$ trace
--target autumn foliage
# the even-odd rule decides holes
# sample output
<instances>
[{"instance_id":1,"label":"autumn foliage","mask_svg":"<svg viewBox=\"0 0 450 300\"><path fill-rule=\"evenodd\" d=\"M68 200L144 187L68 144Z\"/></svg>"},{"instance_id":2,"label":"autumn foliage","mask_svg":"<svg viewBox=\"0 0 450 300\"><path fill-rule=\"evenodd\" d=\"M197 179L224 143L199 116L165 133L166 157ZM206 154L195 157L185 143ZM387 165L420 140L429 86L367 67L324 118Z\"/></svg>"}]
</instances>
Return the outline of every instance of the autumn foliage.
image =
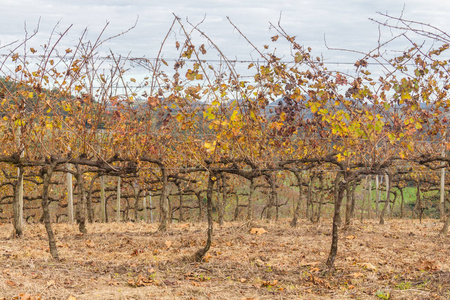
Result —
<instances>
[{"instance_id":1,"label":"autumn foliage","mask_svg":"<svg viewBox=\"0 0 450 300\"><path fill-rule=\"evenodd\" d=\"M41 205L42 213L35 213L44 223L48 234L51 256L59 258L51 221L51 202L59 202L58 212L68 206L63 185L67 173L74 175L76 203L75 218L82 233L87 233L86 222L127 219L139 220L139 214L148 221L148 202L153 195L159 201L151 203L151 212L158 211L159 231L167 231L174 219L181 223L189 218L208 221L206 244L192 255L195 261L203 260L213 241L213 216L221 226L226 218L231 195L237 196L234 219L278 219L287 200L279 194L295 185L298 192L292 203L293 227L302 215L318 223L324 205L332 208L332 243L326 264L331 270L336 260L340 225L348 226L355 215L355 205L352 196L357 187L367 189L371 176L386 176L387 199L378 213L381 224L389 213L391 186L402 187L412 182L426 185L438 185L438 177L422 175L448 166L447 114L450 109L448 59L449 38L432 34L433 28L413 21L408 27L385 25L404 32L394 39L407 39L410 47L392 58L384 52L392 43L379 44L358 59L351 74L330 70L320 57L315 57L313 49L301 44L279 26L271 25L277 33L263 49L254 48L261 58L246 65L250 78L238 73L236 66L201 28L175 18L168 34L175 28L185 35L173 42L180 55L172 61L163 59L164 47L170 47L169 39L165 39L159 55L154 59L123 57L114 53L102 54L102 36L93 42L85 40L83 35L74 47L59 50L59 43L66 33L39 48L29 47L33 40L29 36L22 44L27 48L2 49L6 54L1 66L0 96L1 126L0 161L3 165L4 204L13 206L8 217L15 216L15 235L21 236L19 190L23 180L27 201ZM264 190L266 198L256 217L254 193L257 188ZM415 42L410 36L417 34L433 44L431 48ZM155 283L147 278L136 278L129 284L137 286ZM135 65L147 73L139 78L128 71ZM278 57L274 48L285 47L290 56ZM222 62L219 66L210 60L211 55L217 55ZM345 222L341 221L341 208L346 199ZM446 213L444 202L439 210L443 220ZM190 205L182 205L186 197L194 198ZM95 193L102 199L101 208L95 201ZM120 206L121 196L126 202L126 209ZM194 44L196 35L201 36L200 44ZM370 213L362 204L361 214Z\"/></svg>"}]
</instances>

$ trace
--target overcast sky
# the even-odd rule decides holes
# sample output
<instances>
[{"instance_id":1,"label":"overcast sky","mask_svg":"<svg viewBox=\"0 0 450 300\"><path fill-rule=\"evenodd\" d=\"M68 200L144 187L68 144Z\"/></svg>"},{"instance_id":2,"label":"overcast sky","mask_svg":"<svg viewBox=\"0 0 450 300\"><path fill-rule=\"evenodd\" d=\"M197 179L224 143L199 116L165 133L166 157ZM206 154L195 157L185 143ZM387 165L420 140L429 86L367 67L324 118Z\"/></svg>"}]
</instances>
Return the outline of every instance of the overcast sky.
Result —
<instances>
[{"instance_id":1,"label":"overcast sky","mask_svg":"<svg viewBox=\"0 0 450 300\"><path fill-rule=\"evenodd\" d=\"M324 44L324 34L329 46L366 51L376 47L378 38L378 27L369 18L384 20L376 11L387 12L395 16L399 16L404 7L404 18L430 23L450 32L450 1L440 0L380 0L374 1L352 0L261 0L257 1L249 0L208 0L175 1L171 0L154 1L138 0L79 0L75 1L53 0L0 0L0 47L24 37L24 22L31 33L40 18L39 33L30 44L36 47L45 43L56 23L60 22L57 33L73 24L70 34L63 40L63 46L74 46L83 29L87 27L91 38L95 37L108 21L110 23L105 36L116 34L132 26L138 17L137 27L127 34L108 43L106 47L116 53L127 54L137 57L155 57L163 39L173 20L173 13L185 21L187 17L193 24L204 20L200 27L223 51L228 57L245 60L257 58L257 54L250 48L229 23L226 17L230 18L255 45L271 44L270 39L275 33L268 22L277 23L281 16L281 24L288 34L296 36L300 44L312 47L315 54L322 54L326 61L346 63L353 59L348 53L327 50ZM168 46L164 52L166 59L177 55L173 47L176 36L181 37L179 28L170 35Z\"/></svg>"}]
</instances>

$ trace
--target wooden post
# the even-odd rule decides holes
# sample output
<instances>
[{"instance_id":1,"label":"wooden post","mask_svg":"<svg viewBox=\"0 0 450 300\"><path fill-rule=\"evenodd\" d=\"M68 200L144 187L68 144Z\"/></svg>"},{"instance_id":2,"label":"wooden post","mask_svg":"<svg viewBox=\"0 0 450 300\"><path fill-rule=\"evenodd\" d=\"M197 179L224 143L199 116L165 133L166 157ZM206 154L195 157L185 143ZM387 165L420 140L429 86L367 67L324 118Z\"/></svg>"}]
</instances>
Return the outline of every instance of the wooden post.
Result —
<instances>
[{"instance_id":1,"label":"wooden post","mask_svg":"<svg viewBox=\"0 0 450 300\"><path fill-rule=\"evenodd\" d=\"M389 181L390 179L388 174L385 174L386 193L386 199L390 199L389 195L390 189L388 187L390 183ZM388 216L390 213L390 201L388 201L387 204L388 205L386 209L386 212Z\"/></svg>"},{"instance_id":2,"label":"wooden post","mask_svg":"<svg viewBox=\"0 0 450 300\"><path fill-rule=\"evenodd\" d=\"M121 214L120 210L122 208L120 207L121 203L120 204L121 198L121 177L118 177L117 190L117 196L116 213L116 221L119 222L121 221Z\"/></svg>"},{"instance_id":3,"label":"wooden post","mask_svg":"<svg viewBox=\"0 0 450 300\"><path fill-rule=\"evenodd\" d=\"M380 194L379 187L380 183L379 180L379 176L377 175L375 176L375 180L376 196L375 194L376 200L376 216L380 215L379 214L379 210Z\"/></svg>"},{"instance_id":4,"label":"wooden post","mask_svg":"<svg viewBox=\"0 0 450 300\"><path fill-rule=\"evenodd\" d=\"M24 203L23 200L23 171L22 173L19 167L17 170L19 185L19 218L18 222L19 222L18 226L22 231L23 229L23 223L24 225L23 218ZM18 132L18 147L20 150L21 146L21 138L20 140L21 134L21 128L19 125ZM25 154L25 150L22 150L20 154L21 159Z\"/></svg>"},{"instance_id":5,"label":"wooden post","mask_svg":"<svg viewBox=\"0 0 450 300\"><path fill-rule=\"evenodd\" d=\"M371 211L372 207L371 202L372 198L371 197L371 191L372 183L370 175L368 178L368 197L367 201L368 203L367 214L367 218L370 219L371 217Z\"/></svg>"},{"instance_id":6,"label":"wooden post","mask_svg":"<svg viewBox=\"0 0 450 300\"><path fill-rule=\"evenodd\" d=\"M446 215L445 210L445 176L446 170L444 166L443 168L441 168L440 188L440 199L439 203L440 219L443 220L444 220ZM445 147L442 152L442 156L446 157L445 156ZM445 166L445 162L443 165Z\"/></svg>"},{"instance_id":7,"label":"wooden post","mask_svg":"<svg viewBox=\"0 0 450 300\"><path fill-rule=\"evenodd\" d=\"M147 207L146 198L144 195L143 200L143 218L144 222L147 222L148 221L147 214Z\"/></svg>"},{"instance_id":8,"label":"wooden post","mask_svg":"<svg viewBox=\"0 0 450 300\"><path fill-rule=\"evenodd\" d=\"M153 223L153 213L152 198L151 191L149 191L149 197L150 211L151 209L150 215L151 219L151 223Z\"/></svg>"},{"instance_id":9,"label":"wooden post","mask_svg":"<svg viewBox=\"0 0 450 300\"><path fill-rule=\"evenodd\" d=\"M73 190L72 179L72 175L71 173L67 173L67 184L68 204L68 222L71 224L75 223L74 222L73 200ZM71 164L67 164L67 167L70 171L71 167Z\"/></svg>"},{"instance_id":10,"label":"wooden post","mask_svg":"<svg viewBox=\"0 0 450 300\"><path fill-rule=\"evenodd\" d=\"M20 168L18 168L18 172L19 188L19 224L20 228L23 228L23 223L24 225L23 218L24 203L23 198L23 172L20 171Z\"/></svg>"},{"instance_id":11,"label":"wooden post","mask_svg":"<svg viewBox=\"0 0 450 300\"><path fill-rule=\"evenodd\" d=\"M100 176L100 191L101 209L101 222L106 222L106 212L105 193L105 181L104 176Z\"/></svg>"}]
</instances>

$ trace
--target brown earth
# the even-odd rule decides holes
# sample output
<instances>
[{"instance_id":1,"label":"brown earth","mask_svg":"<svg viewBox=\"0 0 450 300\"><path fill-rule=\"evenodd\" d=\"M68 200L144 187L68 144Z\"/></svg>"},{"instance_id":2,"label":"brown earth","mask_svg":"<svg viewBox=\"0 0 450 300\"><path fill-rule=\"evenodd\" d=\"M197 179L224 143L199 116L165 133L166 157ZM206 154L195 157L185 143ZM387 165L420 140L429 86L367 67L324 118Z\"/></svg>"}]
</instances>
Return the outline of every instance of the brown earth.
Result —
<instances>
[{"instance_id":1,"label":"brown earth","mask_svg":"<svg viewBox=\"0 0 450 300\"><path fill-rule=\"evenodd\" d=\"M325 272L324 265L328 254L331 238L330 221L315 225L305 221L296 229L289 227L288 220L275 223L260 221L252 224L244 223L229 223L215 229L215 239L205 262L199 263L192 262L191 257L205 242L205 224L173 224L167 233L155 233L157 224L128 223L88 224L88 234L78 234L75 225L54 224L61 261L54 261L50 258L45 230L42 225L27 225L23 239L10 239L12 228L10 224L0 225L0 299L221 299L450 299L450 237L440 238L436 236L442 224L435 220L424 220L421 225L418 220L389 220L387 225L381 226L374 221L356 222L348 229L342 232L336 267L332 272Z\"/></svg>"}]
</instances>

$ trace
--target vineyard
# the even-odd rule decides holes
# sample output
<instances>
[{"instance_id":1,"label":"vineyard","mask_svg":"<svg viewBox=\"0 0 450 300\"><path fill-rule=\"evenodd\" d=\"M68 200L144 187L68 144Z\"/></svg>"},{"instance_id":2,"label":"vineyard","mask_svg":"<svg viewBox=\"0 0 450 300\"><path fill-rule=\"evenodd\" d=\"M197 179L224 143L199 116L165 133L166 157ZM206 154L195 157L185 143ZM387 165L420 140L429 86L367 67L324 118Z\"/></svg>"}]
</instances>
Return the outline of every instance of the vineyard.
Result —
<instances>
[{"instance_id":1,"label":"vineyard","mask_svg":"<svg viewBox=\"0 0 450 300\"><path fill-rule=\"evenodd\" d=\"M201 27L175 17L156 58L137 58L104 51L104 43L127 33L131 28L115 36L87 40L83 31L76 46L62 50L60 46L70 28L60 33L53 32L46 45L32 46L36 31L27 35L22 42L0 47L0 98L1 126L0 224L2 265L8 265L0 291L15 299L64 298L117 298L121 294L94 294L86 288L90 276L103 282L93 284L97 290L145 288L147 292L123 294L125 299L174 297L219 299L229 289L246 287L242 293L228 294L228 298L263 299L298 297L317 299L329 296L390 299L392 289L418 291L394 294L400 299L449 297L448 230L450 222L448 196L450 179L445 175L450 162L448 129L450 106L449 35L434 26L383 14L380 24L394 32L385 42L381 41L368 53L360 53L351 74L332 70L308 47L300 44L279 25L274 25L270 43L259 50L230 20L230 26L247 41L259 58L244 64L228 58ZM59 274L59 281L40 271L20 275L38 280L41 292L10 278L18 269L63 270L69 268L86 275L79 296L74 277ZM174 45L180 56L175 59L164 59L164 49ZM390 52L390 47L400 40L408 42L408 48ZM392 253L400 254L395 263L390 264ZM172 43L172 31L181 32ZM257 286L258 293L244 292ZM284 47L288 55L276 55ZM191 284L187 290L180 282Z\"/></svg>"}]
</instances>

